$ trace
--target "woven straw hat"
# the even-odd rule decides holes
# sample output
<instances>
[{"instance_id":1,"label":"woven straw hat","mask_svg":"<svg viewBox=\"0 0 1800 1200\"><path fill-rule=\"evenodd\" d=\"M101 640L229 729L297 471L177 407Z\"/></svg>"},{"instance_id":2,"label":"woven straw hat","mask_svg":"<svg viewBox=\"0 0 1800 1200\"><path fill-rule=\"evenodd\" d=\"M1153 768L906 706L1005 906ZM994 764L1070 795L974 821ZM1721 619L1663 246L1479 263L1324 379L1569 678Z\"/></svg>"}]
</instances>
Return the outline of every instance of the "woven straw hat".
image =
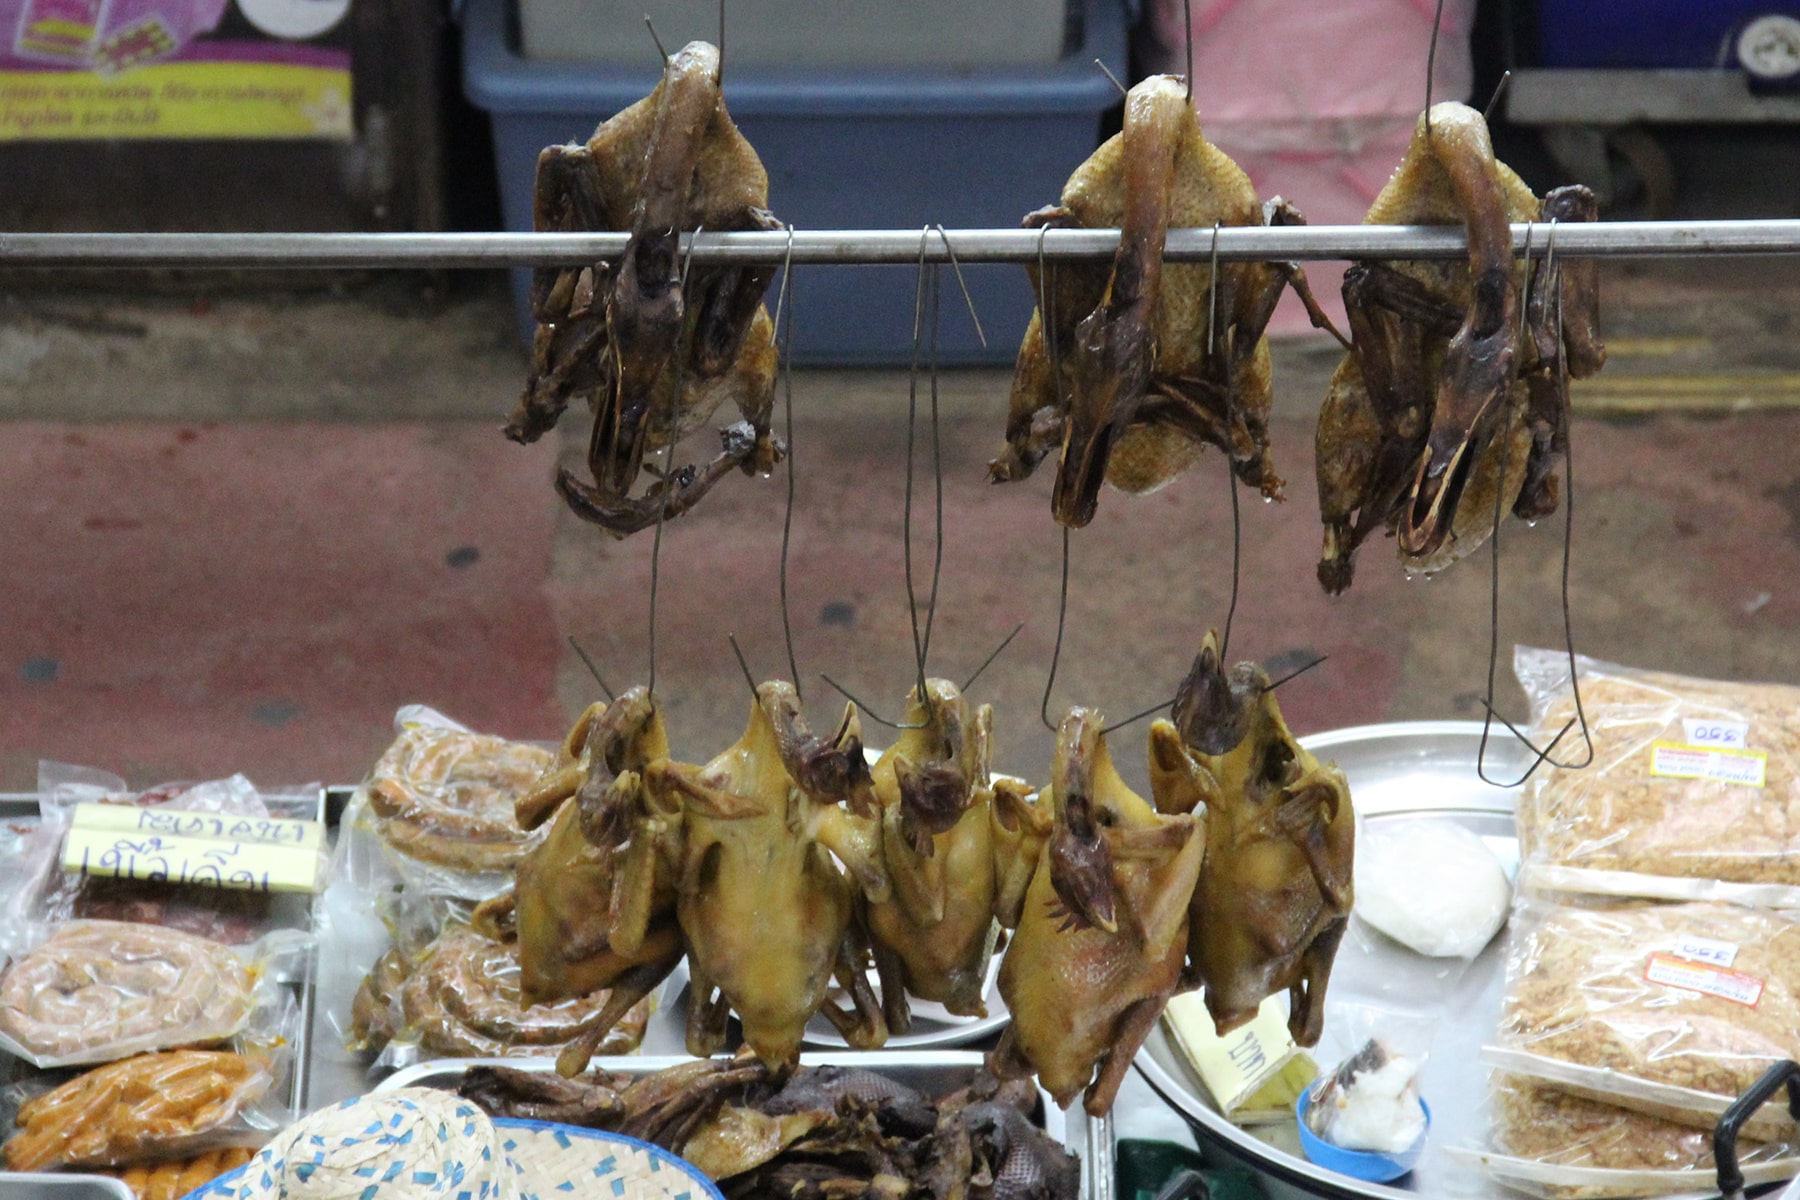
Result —
<instances>
[{"instance_id":1,"label":"woven straw hat","mask_svg":"<svg viewBox=\"0 0 1800 1200\"><path fill-rule=\"evenodd\" d=\"M574 1196L621 1200L722 1200L715 1186L689 1164L659 1148L631 1138L567 1125L488 1117L467 1100L437 1089L413 1088L361 1096L319 1111L281 1131L253 1160L192 1193L187 1200L559 1200Z\"/></svg>"}]
</instances>

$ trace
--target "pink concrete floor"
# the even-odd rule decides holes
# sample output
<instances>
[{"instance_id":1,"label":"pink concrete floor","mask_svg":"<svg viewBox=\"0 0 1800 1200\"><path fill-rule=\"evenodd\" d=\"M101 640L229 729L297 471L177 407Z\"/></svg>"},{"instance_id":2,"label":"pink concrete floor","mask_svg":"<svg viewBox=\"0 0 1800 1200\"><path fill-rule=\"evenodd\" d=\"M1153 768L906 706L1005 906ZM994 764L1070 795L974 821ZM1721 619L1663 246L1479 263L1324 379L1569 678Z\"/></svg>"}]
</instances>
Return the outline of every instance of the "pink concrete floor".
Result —
<instances>
[{"instance_id":1,"label":"pink concrete floor","mask_svg":"<svg viewBox=\"0 0 1800 1200\"><path fill-rule=\"evenodd\" d=\"M577 637L616 688L647 680L651 535L614 543L566 513L549 485L555 460L579 458L581 431L521 449L496 430L523 375L502 299L489 293L433 313L360 297L226 304L203 313L150 301L112 319L126 334L25 311L0 322L0 375L10 381L0 467L0 791L30 789L41 757L111 768L140 784L244 771L260 781L355 781L387 742L397 705L429 702L479 729L551 739L598 690L566 644ZM1593 655L1702 674L1800 681L1800 422L1792 357L1778 319L1799 308L1791 284L1675 273L1609 314L1615 357L1575 424L1576 514L1571 596L1578 646ZM1330 656L1281 692L1297 730L1397 719L1479 717L1488 659L1489 555L1484 551L1430 583L1404 581L1385 544L1366 547L1350 594L1328 599L1312 580L1319 536L1311 479L1311 414L1331 353L1292 345L1278 356L1277 463L1290 485L1283 505L1243 504L1244 567L1231 651L1285 669ZM902 373L803 375L796 385L797 497L789 585L797 657L815 725L833 725L842 702L816 678L826 671L884 715L893 715L914 671L901 542L906 380ZM1032 777L1047 771L1050 741L1037 716L1055 637L1061 539L1048 514L1048 475L1002 489L984 483L984 463L997 447L1007 376L994 371L945 378L945 545L929 668L961 682L1018 621L1026 629L974 690L997 708L998 766ZM1212 456L1168 489L1145 499L1106 493L1095 523L1074 537L1064 646L1050 711L1083 702L1120 717L1167 698L1204 630L1226 618L1232 527L1221 464ZM758 677L787 675L777 585L784 483L733 477L667 532L661 552L657 679L679 755L703 760L737 736L749 698L725 636L734 631ZM1509 714L1523 711L1505 664L1512 643L1560 644L1561 518L1503 530L1500 699ZM923 459L914 543L921 601L929 584L931 514ZM1141 779L1142 727L1118 734L1115 755Z\"/></svg>"}]
</instances>

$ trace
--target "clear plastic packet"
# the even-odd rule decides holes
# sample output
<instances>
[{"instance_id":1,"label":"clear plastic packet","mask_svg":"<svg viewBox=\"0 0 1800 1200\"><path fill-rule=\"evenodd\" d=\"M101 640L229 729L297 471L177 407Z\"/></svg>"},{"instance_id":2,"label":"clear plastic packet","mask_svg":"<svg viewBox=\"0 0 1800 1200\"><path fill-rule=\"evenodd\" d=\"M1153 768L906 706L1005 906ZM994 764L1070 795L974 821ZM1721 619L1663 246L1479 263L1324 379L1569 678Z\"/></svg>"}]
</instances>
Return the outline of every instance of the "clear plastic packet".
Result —
<instances>
[{"instance_id":1,"label":"clear plastic packet","mask_svg":"<svg viewBox=\"0 0 1800 1200\"><path fill-rule=\"evenodd\" d=\"M407 887L479 902L509 887L518 862L548 831L542 828L529 834L517 825L513 804L555 761L552 748L473 732L435 710L411 705L396 713L396 736L356 792L355 821L344 826L359 837L373 836Z\"/></svg>"},{"instance_id":2,"label":"clear plastic packet","mask_svg":"<svg viewBox=\"0 0 1800 1200\"><path fill-rule=\"evenodd\" d=\"M1626 667L1577 657L1582 705L1594 745L1594 760L1587 769L1537 771L1518 805L1518 827L1522 854L1521 885L1530 888L1671 899L1715 900L1800 909L1800 687L1712 681ZM1531 703L1533 740L1541 746L1577 717L1565 652L1517 647L1514 670ZM1571 753L1583 752L1575 729L1560 743Z\"/></svg>"},{"instance_id":3,"label":"clear plastic packet","mask_svg":"<svg viewBox=\"0 0 1800 1200\"><path fill-rule=\"evenodd\" d=\"M1800 924L1778 913L1713 903L1649 904L1602 908L1526 900L1515 911L1501 1018L1494 1044L1483 1050L1483 1060L1509 1073L1555 1084L1563 1090L1705 1129L1774 1062L1800 1057ZM1775 1106L1766 1106L1745 1125L1747 1135L1766 1141L1792 1137L1793 1121Z\"/></svg>"},{"instance_id":4,"label":"clear plastic packet","mask_svg":"<svg viewBox=\"0 0 1800 1200\"><path fill-rule=\"evenodd\" d=\"M1496 1073L1491 1094L1489 1145L1451 1148L1451 1154L1486 1171L1497 1183L1551 1200L1597 1200L1604 1197L1641 1197L1712 1191L1716 1176L1710 1134L1700 1129L1564 1092L1534 1081ZM1777 1182L1800 1172L1794 1146L1788 1142L1760 1143L1746 1141L1738 1144L1739 1161L1751 1183Z\"/></svg>"},{"instance_id":5,"label":"clear plastic packet","mask_svg":"<svg viewBox=\"0 0 1800 1200\"><path fill-rule=\"evenodd\" d=\"M248 947L233 947L160 926L107 921L71 921L11 961L0 975L0 1047L37 1067L51 1068L107 1062L153 1050L222 1042L239 1035L293 1001L281 984L301 976L311 951L311 935L298 931L274 931Z\"/></svg>"},{"instance_id":6,"label":"clear plastic packet","mask_svg":"<svg viewBox=\"0 0 1800 1200\"><path fill-rule=\"evenodd\" d=\"M187 1158L137 1164L121 1169L88 1168L123 1181L138 1200L159 1200L163 1197L183 1198L219 1177L249 1162L256 1154L255 1148L240 1146L222 1146Z\"/></svg>"},{"instance_id":7,"label":"clear plastic packet","mask_svg":"<svg viewBox=\"0 0 1800 1200\"><path fill-rule=\"evenodd\" d=\"M362 985L385 954L397 947L410 962L452 918L466 922L472 905L510 890L517 861L549 831L548 823L529 835L519 830L511 814L512 803L554 760L553 750L478 735L443 714L422 706L405 706L395 714L396 739L350 799L343 814L325 888L315 908L315 932L334 951L320 960L317 982L320 1011L339 1047L367 1044L357 1031L356 1002ZM430 771L442 778L458 778L452 749L489 744L507 748L513 759L505 796L494 786L427 789L412 818L380 815L404 811L398 796L419 789L419 779L399 766L434 747L439 752ZM455 866L440 852L455 843L431 814L468 800L497 840L469 841L470 854Z\"/></svg>"},{"instance_id":8,"label":"clear plastic packet","mask_svg":"<svg viewBox=\"0 0 1800 1200\"><path fill-rule=\"evenodd\" d=\"M285 1050L271 1054L200 1050L173 1050L138 1055L82 1073L56 1087L40 1090L18 1105L14 1120L19 1128L0 1150L8 1170L39 1171L55 1167L120 1168L153 1161L186 1158L223 1145L258 1146L295 1115L273 1098L280 1094L279 1079L289 1069Z\"/></svg>"},{"instance_id":9,"label":"clear plastic packet","mask_svg":"<svg viewBox=\"0 0 1800 1200\"><path fill-rule=\"evenodd\" d=\"M1363 822L1357 830L1355 872L1355 916L1413 952L1428 957L1475 959L1504 924L1511 899L1511 886L1506 867L1478 833L1447 820L1418 818Z\"/></svg>"},{"instance_id":10,"label":"clear plastic packet","mask_svg":"<svg viewBox=\"0 0 1800 1200\"><path fill-rule=\"evenodd\" d=\"M397 947L381 958L359 989L354 1006L352 1035L356 1049L379 1050L375 1066L401 1068L430 1057L553 1057L584 1032L604 1008L611 994L605 990L572 999L527 1006L522 1001L516 943L493 941L462 925L451 924L414 956ZM602 1041L598 1054L631 1054L641 1042L651 1009L648 998L632 1008Z\"/></svg>"},{"instance_id":11,"label":"clear plastic packet","mask_svg":"<svg viewBox=\"0 0 1800 1200\"><path fill-rule=\"evenodd\" d=\"M62 870L63 848L78 805L97 803L141 810L147 837L163 831L237 837L235 817L252 823L251 837L268 822L314 821L318 816L320 788L315 784L260 790L242 775L207 782L165 784L143 792L131 792L120 778L91 768L42 761L39 768L39 818L11 827L0 841L0 951L14 956L64 922L81 919L117 920L170 927L227 944L247 944L275 929L305 930L311 925L307 895L215 886L207 873L197 882L111 877ZM321 840L316 876L323 880L325 859Z\"/></svg>"}]
</instances>

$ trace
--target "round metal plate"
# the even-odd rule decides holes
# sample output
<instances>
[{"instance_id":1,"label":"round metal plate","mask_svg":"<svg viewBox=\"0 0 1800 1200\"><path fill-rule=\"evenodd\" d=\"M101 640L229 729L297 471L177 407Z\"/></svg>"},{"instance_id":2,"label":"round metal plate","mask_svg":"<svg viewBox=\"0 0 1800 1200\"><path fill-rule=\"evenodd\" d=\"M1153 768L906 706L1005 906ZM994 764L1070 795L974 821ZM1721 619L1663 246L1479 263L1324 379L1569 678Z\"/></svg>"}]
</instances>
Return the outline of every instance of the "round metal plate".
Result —
<instances>
[{"instance_id":1,"label":"round metal plate","mask_svg":"<svg viewBox=\"0 0 1800 1200\"><path fill-rule=\"evenodd\" d=\"M1327 995L1326 1033L1313 1057L1327 1069L1358 1048L1335 1043L1347 1022L1332 1019L1350 1006L1380 1003L1430 1011L1438 1019L1420 1089L1433 1114L1431 1140L1419 1165L1405 1178L1388 1185L1364 1183L1322 1169L1303 1157L1293 1122L1241 1128L1222 1117L1209 1094L1160 1023L1139 1052L1135 1064L1154 1089L1187 1118L1203 1139L1278 1182L1314 1194L1404 1199L1419 1195L1497 1197L1511 1195L1445 1152L1448 1146L1472 1144L1481 1133L1487 1076L1476 1059L1497 1018L1504 971L1504 932L1464 969L1461 960L1425 960L1354 920L1334 967ZM1477 833L1512 872L1518 862L1513 817L1517 791L1484 784L1475 772L1483 727L1479 723L1433 722L1361 726L1300 739L1319 758L1334 760L1345 771L1362 825L1420 820L1449 821ZM1529 762L1529 753L1501 726L1489 741L1485 765L1490 779L1515 780Z\"/></svg>"}]
</instances>

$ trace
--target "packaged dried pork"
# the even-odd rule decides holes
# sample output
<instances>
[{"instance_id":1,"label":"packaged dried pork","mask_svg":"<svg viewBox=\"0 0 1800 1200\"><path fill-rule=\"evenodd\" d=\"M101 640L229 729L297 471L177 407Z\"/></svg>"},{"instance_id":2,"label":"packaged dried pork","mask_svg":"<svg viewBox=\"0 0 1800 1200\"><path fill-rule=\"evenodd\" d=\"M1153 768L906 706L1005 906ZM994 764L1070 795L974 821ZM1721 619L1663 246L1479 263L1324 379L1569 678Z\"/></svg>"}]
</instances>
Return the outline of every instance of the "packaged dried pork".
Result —
<instances>
[{"instance_id":1,"label":"packaged dried pork","mask_svg":"<svg viewBox=\"0 0 1800 1200\"><path fill-rule=\"evenodd\" d=\"M1696 1128L1572 1094L1529 1080L1497 1073L1490 1098L1490 1145L1477 1150L1458 1149L1456 1156L1474 1162L1500 1184L1551 1200L1602 1200L1609 1197L1644 1197L1710 1191L1716 1184L1711 1134ZM1777 1182L1800 1172L1792 1144L1741 1141L1737 1161L1751 1183Z\"/></svg>"},{"instance_id":2,"label":"packaged dried pork","mask_svg":"<svg viewBox=\"0 0 1800 1200\"><path fill-rule=\"evenodd\" d=\"M1507 1072L1555 1085L1563 1090L1705 1129L1774 1062L1800 1057L1800 924L1779 913L1710 902L1592 907L1527 900L1515 911L1500 1026L1483 1059ZM1791 1138L1793 1121L1777 1106L1765 1106L1744 1128L1757 1141Z\"/></svg>"},{"instance_id":3,"label":"packaged dried pork","mask_svg":"<svg viewBox=\"0 0 1800 1200\"><path fill-rule=\"evenodd\" d=\"M1674 899L1717 899L1800 908L1800 686L1712 681L1626 667L1578 657L1580 702L1593 743L1593 762L1582 770L1538 770L1518 808L1523 887ZM1578 717L1566 653L1519 647L1515 652L1515 671L1531 703L1533 739L1544 745ZM1559 743L1559 758L1586 757L1577 722Z\"/></svg>"}]
</instances>

